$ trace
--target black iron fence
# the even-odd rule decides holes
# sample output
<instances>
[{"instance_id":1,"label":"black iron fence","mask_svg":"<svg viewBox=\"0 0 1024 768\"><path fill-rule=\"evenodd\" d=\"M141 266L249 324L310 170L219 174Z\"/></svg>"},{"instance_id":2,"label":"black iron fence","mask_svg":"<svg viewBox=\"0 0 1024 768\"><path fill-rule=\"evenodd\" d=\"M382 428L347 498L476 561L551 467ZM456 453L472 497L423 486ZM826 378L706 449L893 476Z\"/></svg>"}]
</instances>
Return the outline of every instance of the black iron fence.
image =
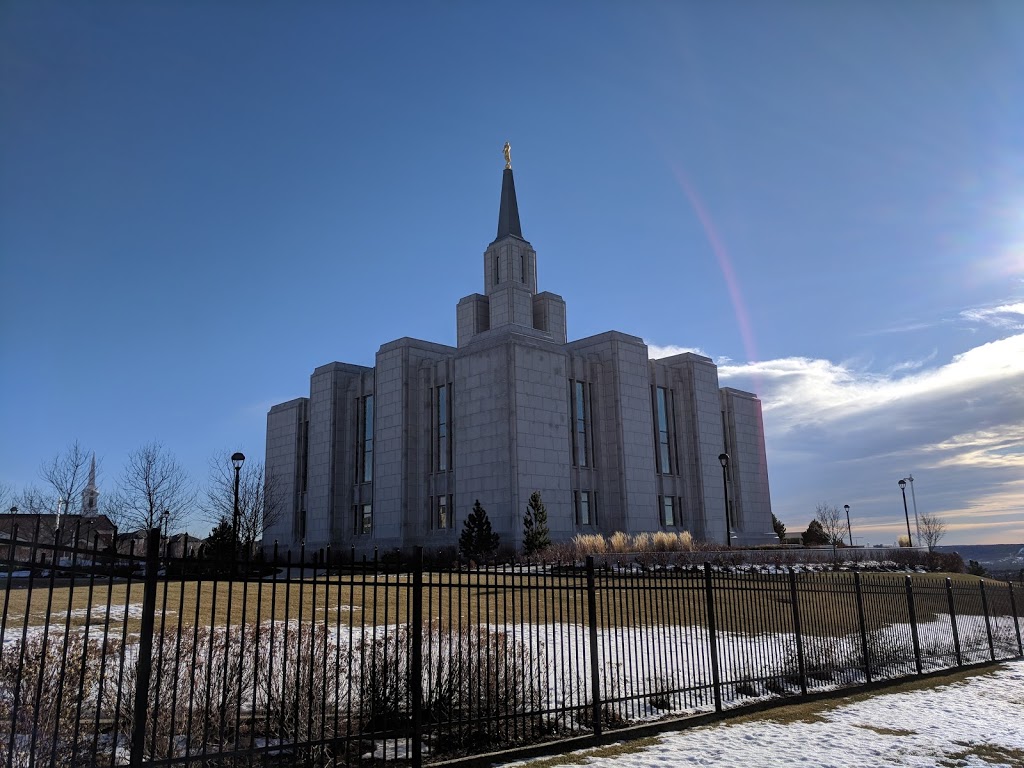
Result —
<instances>
[{"instance_id":1,"label":"black iron fence","mask_svg":"<svg viewBox=\"0 0 1024 768\"><path fill-rule=\"evenodd\" d=\"M318 766L428 763L574 737L596 739L609 730L970 664L1022 656L1018 587L977 578L845 572L815 573L771 566L729 569L662 563L654 567L588 559L585 564L447 569L387 565L321 551L304 562L212 561L161 558L159 532L152 531L144 553L121 555L96 540L88 549L40 540L37 531L0 538L5 580L0 636L0 766Z\"/></svg>"}]
</instances>

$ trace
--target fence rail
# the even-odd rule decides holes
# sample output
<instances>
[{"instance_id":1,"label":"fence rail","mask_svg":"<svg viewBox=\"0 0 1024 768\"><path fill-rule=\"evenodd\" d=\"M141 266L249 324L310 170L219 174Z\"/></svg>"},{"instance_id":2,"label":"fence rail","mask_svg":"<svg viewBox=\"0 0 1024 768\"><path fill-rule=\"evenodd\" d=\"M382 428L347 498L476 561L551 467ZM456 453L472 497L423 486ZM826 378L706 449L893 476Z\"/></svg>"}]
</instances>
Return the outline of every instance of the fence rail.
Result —
<instances>
[{"instance_id":1,"label":"fence rail","mask_svg":"<svg viewBox=\"0 0 1024 768\"><path fill-rule=\"evenodd\" d=\"M59 534L45 542L37 530L0 539L0 575L5 576L0 634L0 766L227 766L423 764L572 737L596 738L619 727L725 710L759 702L1022 655L1019 587L977 578L846 572L814 573L785 568L725 569L705 565L647 568L588 559L585 564L494 566L470 570L394 566L324 551L300 562L215 562L161 558L159 532L151 531L146 551L132 554L62 545Z\"/></svg>"}]
</instances>

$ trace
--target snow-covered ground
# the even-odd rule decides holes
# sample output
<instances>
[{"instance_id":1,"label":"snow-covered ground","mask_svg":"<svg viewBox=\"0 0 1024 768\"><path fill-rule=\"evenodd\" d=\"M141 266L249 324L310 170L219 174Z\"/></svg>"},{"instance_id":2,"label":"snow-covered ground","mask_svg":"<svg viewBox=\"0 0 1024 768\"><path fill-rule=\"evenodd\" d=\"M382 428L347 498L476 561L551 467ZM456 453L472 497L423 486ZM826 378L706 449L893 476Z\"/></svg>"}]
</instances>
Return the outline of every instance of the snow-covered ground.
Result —
<instances>
[{"instance_id":1,"label":"snow-covered ground","mask_svg":"<svg viewBox=\"0 0 1024 768\"><path fill-rule=\"evenodd\" d=\"M878 694L867 700L823 707L806 720L784 723L772 720L771 712L754 721L732 724L727 721L661 736L656 744L631 753L588 758L584 764L598 768L647 768L657 766L714 766L718 768L747 768L751 766L835 768L933 768L940 766L975 768L1002 766L1018 768L1024 764L1024 661L1011 661L989 673L973 676L961 681L916 691Z\"/></svg>"}]
</instances>

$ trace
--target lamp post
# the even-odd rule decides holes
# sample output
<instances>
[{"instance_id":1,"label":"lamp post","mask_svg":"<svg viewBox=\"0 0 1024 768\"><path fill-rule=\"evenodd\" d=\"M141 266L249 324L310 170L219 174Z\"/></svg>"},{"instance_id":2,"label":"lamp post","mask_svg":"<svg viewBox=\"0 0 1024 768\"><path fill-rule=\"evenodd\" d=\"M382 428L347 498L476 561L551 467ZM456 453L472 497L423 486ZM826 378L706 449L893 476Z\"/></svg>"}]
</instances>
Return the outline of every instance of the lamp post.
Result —
<instances>
[{"instance_id":1,"label":"lamp post","mask_svg":"<svg viewBox=\"0 0 1024 768\"><path fill-rule=\"evenodd\" d=\"M169 518L170 514L168 510L165 509L160 516L164 539L164 556L165 560L168 559L169 535Z\"/></svg>"},{"instance_id":2,"label":"lamp post","mask_svg":"<svg viewBox=\"0 0 1024 768\"><path fill-rule=\"evenodd\" d=\"M719 455L719 459L723 472L723 485L725 501L726 544L727 547L731 545L731 521L728 484L728 468L730 457L726 452Z\"/></svg>"},{"instance_id":3,"label":"lamp post","mask_svg":"<svg viewBox=\"0 0 1024 768\"><path fill-rule=\"evenodd\" d=\"M907 504L905 492L906 484L907 484L905 479L900 479L898 483L901 490L903 500L903 504L905 512L906 523L908 538L908 544L912 547L913 545L909 520L909 513L907 508Z\"/></svg>"},{"instance_id":4,"label":"lamp post","mask_svg":"<svg viewBox=\"0 0 1024 768\"><path fill-rule=\"evenodd\" d=\"M233 511L233 524L232 528L233 538L234 555L236 561L238 556L239 508L239 486L240 470L246 457L240 452L235 452L231 457L231 461L234 468L234 488Z\"/></svg>"},{"instance_id":5,"label":"lamp post","mask_svg":"<svg viewBox=\"0 0 1024 768\"><path fill-rule=\"evenodd\" d=\"M847 520L848 534L851 548L854 546L852 535L852 530L850 524L850 518L849 513L850 509L850 505L846 504L844 507L846 515Z\"/></svg>"}]
</instances>

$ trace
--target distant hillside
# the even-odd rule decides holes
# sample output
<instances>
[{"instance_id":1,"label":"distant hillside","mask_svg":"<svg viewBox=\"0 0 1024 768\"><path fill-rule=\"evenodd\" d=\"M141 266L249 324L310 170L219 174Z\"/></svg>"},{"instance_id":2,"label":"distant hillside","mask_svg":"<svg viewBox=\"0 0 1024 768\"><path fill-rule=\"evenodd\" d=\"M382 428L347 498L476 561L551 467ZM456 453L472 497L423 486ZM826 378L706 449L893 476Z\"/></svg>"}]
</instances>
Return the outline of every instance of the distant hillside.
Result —
<instances>
[{"instance_id":1,"label":"distant hillside","mask_svg":"<svg viewBox=\"0 0 1024 768\"><path fill-rule=\"evenodd\" d=\"M1017 578L1024 567L1024 544L1016 544L978 545L959 545L937 546L936 550L944 552L957 552L963 559L965 564L970 560L976 560L988 570L994 577Z\"/></svg>"}]
</instances>

